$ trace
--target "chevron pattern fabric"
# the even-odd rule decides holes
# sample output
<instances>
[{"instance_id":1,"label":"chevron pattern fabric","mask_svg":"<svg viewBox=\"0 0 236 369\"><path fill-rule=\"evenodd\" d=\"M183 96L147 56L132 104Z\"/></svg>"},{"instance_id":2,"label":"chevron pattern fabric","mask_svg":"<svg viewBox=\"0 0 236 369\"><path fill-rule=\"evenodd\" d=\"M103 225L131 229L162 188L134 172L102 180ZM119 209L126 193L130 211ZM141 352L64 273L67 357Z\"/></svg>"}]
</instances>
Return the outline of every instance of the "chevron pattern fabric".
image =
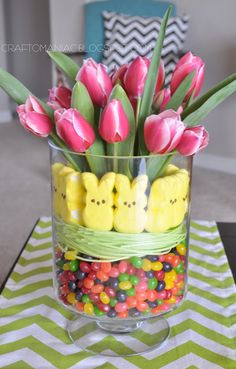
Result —
<instances>
[{"instance_id":1,"label":"chevron pattern fabric","mask_svg":"<svg viewBox=\"0 0 236 369\"><path fill-rule=\"evenodd\" d=\"M167 316L171 329L171 334L166 344L160 348L142 356L137 356L122 358L113 358L94 356L87 352L81 351L71 343L67 335L66 328L67 322L72 319L72 313L66 310L55 301L52 284L51 223L50 218L42 217L35 228L27 245L7 282L0 298L1 309L0 368L11 369L56 369L138 369L157 368L168 369L217 369L221 368L230 369L236 368L236 289L215 222L206 222L200 221L191 223L191 240L190 255L189 288L186 300L180 308ZM155 334L155 323L150 322L148 328L142 336L142 343L148 347L150 337ZM98 344L101 352L106 349L108 344L105 338ZM117 341L116 351L122 350L122 343ZM94 333L89 328L82 334L89 335ZM139 341L140 335L135 331L133 338Z\"/></svg>"},{"instance_id":2,"label":"chevron pattern fabric","mask_svg":"<svg viewBox=\"0 0 236 369\"><path fill-rule=\"evenodd\" d=\"M105 38L105 48L102 62L108 67L109 72L113 71L114 66L119 67L121 64L130 63L137 55L151 57L160 28L161 18L157 17L151 17L129 16L112 12L104 11L103 14ZM173 71L179 59L178 55L183 50L183 46L187 33L189 17L186 15L182 17L175 17L170 19L168 24L162 52L162 58L164 62L166 73L166 85L169 84Z\"/></svg>"}]
</instances>

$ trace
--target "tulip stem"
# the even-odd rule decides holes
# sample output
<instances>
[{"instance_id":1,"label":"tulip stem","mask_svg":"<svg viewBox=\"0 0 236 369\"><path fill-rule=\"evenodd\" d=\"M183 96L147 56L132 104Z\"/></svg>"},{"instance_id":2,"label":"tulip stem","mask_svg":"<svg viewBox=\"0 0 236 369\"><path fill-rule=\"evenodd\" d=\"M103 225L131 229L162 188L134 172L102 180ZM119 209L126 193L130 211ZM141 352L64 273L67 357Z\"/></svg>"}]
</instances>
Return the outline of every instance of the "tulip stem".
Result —
<instances>
[{"instance_id":1,"label":"tulip stem","mask_svg":"<svg viewBox=\"0 0 236 369\"><path fill-rule=\"evenodd\" d=\"M117 148L118 148L116 143L114 143L113 145L112 143L113 149L113 172L118 173L118 163L117 152Z\"/></svg>"},{"instance_id":2,"label":"tulip stem","mask_svg":"<svg viewBox=\"0 0 236 369\"><path fill-rule=\"evenodd\" d=\"M82 171L76 162L73 158L71 154L69 154L67 150L69 149L67 147L60 138L53 132L52 132L49 137L52 139L53 143L55 143L59 148L63 149L63 154L73 167L76 170L80 172Z\"/></svg>"},{"instance_id":3,"label":"tulip stem","mask_svg":"<svg viewBox=\"0 0 236 369\"><path fill-rule=\"evenodd\" d=\"M137 100L136 115L136 131L137 133L139 118L140 110L141 102L141 98L138 98Z\"/></svg>"}]
</instances>

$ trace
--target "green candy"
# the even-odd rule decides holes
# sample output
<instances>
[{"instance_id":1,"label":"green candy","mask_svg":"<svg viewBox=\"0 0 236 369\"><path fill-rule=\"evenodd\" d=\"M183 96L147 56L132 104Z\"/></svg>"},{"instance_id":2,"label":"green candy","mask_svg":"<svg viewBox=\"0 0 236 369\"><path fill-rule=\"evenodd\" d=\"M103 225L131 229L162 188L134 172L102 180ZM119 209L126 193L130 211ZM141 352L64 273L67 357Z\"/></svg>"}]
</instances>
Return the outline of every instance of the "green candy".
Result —
<instances>
[{"instance_id":1,"label":"green candy","mask_svg":"<svg viewBox=\"0 0 236 369\"><path fill-rule=\"evenodd\" d=\"M96 306L94 306L94 312L96 316L103 316L105 313L102 311Z\"/></svg>"},{"instance_id":2,"label":"green candy","mask_svg":"<svg viewBox=\"0 0 236 369\"><path fill-rule=\"evenodd\" d=\"M91 300L87 294L84 294L82 297L82 301L83 303L87 303L91 302Z\"/></svg>"},{"instance_id":3,"label":"green candy","mask_svg":"<svg viewBox=\"0 0 236 369\"><path fill-rule=\"evenodd\" d=\"M130 280L129 279L129 275L126 273L121 273L118 277L119 281L122 282Z\"/></svg>"},{"instance_id":4,"label":"green candy","mask_svg":"<svg viewBox=\"0 0 236 369\"><path fill-rule=\"evenodd\" d=\"M157 300L158 304L158 306L163 304L163 300Z\"/></svg>"},{"instance_id":5,"label":"green candy","mask_svg":"<svg viewBox=\"0 0 236 369\"><path fill-rule=\"evenodd\" d=\"M158 283L156 278L150 278L148 282L148 287L150 290L154 290L157 286Z\"/></svg>"},{"instance_id":6,"label":"green candy","mask_svg":"<svg viewBox=\"0 0 236 369\"><path fill-rule=\"evenodd\" d=\"M64 261L62 260L58 260L60 261L56 262L56 264L59 268L63 268L64 264Z\"/></svg>"},{"instance_id":7,"label":"green candy","mask_svg":"<svg viewBox=\"0 0 236 369\"><path fill-rule=\"evenodd\" d=\"M139 278L135 275L131 275L130 277L130 281L132 284L133 285L137 285L139 282Z\"/></svg>"},{"instance_id":8,"label":"green candy","mask_svg":"<svg viewBox=\"0 0 236 369\"><path fill-rule=\"evenodd\" d=\"M131 288L125 291L127 296L135 296L136 294L136 292L134 288Z\"/></svg>"},{"instance_id":9,"label":"green candy","mask_svg":"<svg viewBox=\"0 0 236 369\"><path fill-rule=\"evenodd\" d=\"M72 260L71 262L70 260L69 267L72 272L73 272L77 271L79 267L79 264L78 260Z\"/></svg>"},{"instance_id":10,"label":"green candy","mask_svg":"<svg viewBox=\"0 0 236 369\"><path fill-rule=\"evenodd\" d=\"M110 301L110 305L111 307L115 307L117 305L118 301L117 299L113 298L111 298Z\"/></svg>"},{"instance_id":11,"label":"green candy","mask_svg":"<svg viewBox=\"0 0 236 369\"><path fill-rule=\"evenodd\" d=\"M143 261L140 257L136 256L134 256L130 258L130 261L135 268L137 268L137 269L142 267Z\"/></svg>"}]
</instances>

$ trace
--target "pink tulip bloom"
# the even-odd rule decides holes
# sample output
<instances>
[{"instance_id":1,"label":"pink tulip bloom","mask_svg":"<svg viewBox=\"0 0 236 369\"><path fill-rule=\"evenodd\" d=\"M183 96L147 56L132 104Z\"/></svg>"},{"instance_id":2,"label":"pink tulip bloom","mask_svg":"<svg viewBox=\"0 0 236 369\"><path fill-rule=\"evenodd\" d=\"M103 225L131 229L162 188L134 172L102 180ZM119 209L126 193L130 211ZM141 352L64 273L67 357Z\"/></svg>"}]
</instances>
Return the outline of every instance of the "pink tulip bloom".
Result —
<instances>
[{"instance_id":1,"label":"pink tulip bloom","mask_svg":"<svg viewBox=\"0 0 236 369\"><path fill-rule=\"evenodd\" d=\"M163 89L155 94L153 102L153 106L155 110L159 110L161 113L165 108L166 106L169 102L171 98L171 96L170 89Z\"/></svg>"},{"instance_id":2,"label":"pink tulip bloom","mask_svg":"<svg viewBox=\"0 0 236 369\"><path fill-rule=\"evenodd\" d=\"M131 98L138 98L142 96L147 75L149 67L151 62L147 57L140 57L135 58L133 62L129 65L127 70L124 76L124 86L127 93ZM156 92L162 89L164 82L165 76L164 65L162 61L160 64L155 91Z\"/></svg>"},{"instance_id":3,"label":"pink tulip bloom","mask_svg":"<svg viewBox=\"0 0 236 369\"><path fill-rule=\"evenodd\" d=\"M124 76L126 72L129 65L128 64L124 64L118 69L115 67L114 69L111 77L113 86L117 83L118 79L120 81L123 86L123 82Z\"/></svg>"},{"instance_id":4,"label":"pink tulip bloom","mask_svg":"<svg viewBox=\"0 0 236 369\"><path fill-rule=\"evenodd\" d=\"M165 154L170 152L174 150L179 143L183 134L185 127L183 123L180 119L180 115L176 112L172 110L167 110L157 115L152 115L147 118L144 125L144 138L147 148L151 153L160 154Z\"/></svg>"},{"instance_id":5,"label":"pink tulip bloom","mask_svg":"<svg viewBox=\"0 0 236 369\"><path fill-rule=\"evenodd\" d=\"M94 104L100 107L104 107L106 104L109 96L113 88L111 79L108 74L105 66L101 63L97 64L92 58L86 60L76 76L76 80L81 81L86 87Z\"/></svg>"},{"instance_id":6,"label":"pink tulip bloom","mask_svg":"<svg viewBox=\"0 0 236 369\"><path fill-rule=\"evenodd\" d=\"M17 108L17 112L19 116L19 119L24 128L37 136L42 137L47 137L51 132L53 127L52 123L50 119L43 108L40 104L35 97L30 95L27 99L25 104L19 105Z\"/></svg>"},{"instance_id":7,"label":"pink tulip bloom","mask_svg":"<svg viewBox=\"0 0 236 369\"><path fill-rule=\"evenodd\" d=\"M193 97L197 97L199 93L203 83L204 77L204 70L205 64L200 57L194 55L190 52L188 52L179 60L173 73L172 79L170 84L171 94L173 94L182 82L191 72L195 71L195 73L191 86L188 91L184 100L186 102L193 92Z\"/></svg>"},{"instance_id":8,"label":"pink tulip bloom","mask_svg":"<svg viewBox=\"0 0 236 369\"><path fill-rule=\"evenodd\" d=\"M185 130L177 147L177 150L183 155L187 156L192 155L194 154L200 150L204 149L208 144L209 140L209 134L207 130L201 125L197 126L185 129Z\"/></svg>"},{"instance_id":9,"label":"pink tulip bloom","mask_svg":"<svg viewBox=\"0 0 236 369\"><path fill-rule=\"evenodd\" d=\"M113 143L120 142L126 140L129 134L130 128L128 119L124 110L122 104L119 100L113 99L107 105L103 111L99 128L99 132L101 136L105 141L109 143Z\"/></svg>"},{"instance_id":10,"label":"pink tulip bloom","mask_svg":"<svg viewBox=\"0 0 236 369\"><path fill-rule=\"evenodd\" d=\"M93 128L91 126L76 109L71 108L67 110L65 109L60 109L55 111L54 115L56 126L56 130L58 135L73 151L81 153L86 151L95 141L95 136Z\"/></svg>"},{"instance_id":11,"label":"pink tulip bloom","mask_svg":"<svg viewBox=\"0 0 236 369\"><path fill-rule=\"evenodd\" d=\"M59 87L54 87L51 89L49 89L49 101L46 103L54 110L60 109L62 108L69 109L71 105L71 99L72 91L68 88L64 86L57 86Z\"/></svg>"}]
</instances>

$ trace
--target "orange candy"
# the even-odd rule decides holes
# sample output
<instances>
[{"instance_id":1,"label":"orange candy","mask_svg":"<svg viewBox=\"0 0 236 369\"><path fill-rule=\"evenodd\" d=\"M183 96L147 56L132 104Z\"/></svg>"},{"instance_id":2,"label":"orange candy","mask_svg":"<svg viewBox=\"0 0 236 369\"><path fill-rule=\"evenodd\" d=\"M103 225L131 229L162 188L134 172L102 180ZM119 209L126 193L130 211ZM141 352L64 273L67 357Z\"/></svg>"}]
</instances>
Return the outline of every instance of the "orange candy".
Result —
<instances>
[{"instance_id":1,"label":"orange candy","mask_svg":"<svg viewBox=\"0 0 236 369\"><path fill-rule=\"evenodd\" d=\"M105 282L109 279L109 277L104 271L100 270L96 273L96 276L100 281Z\"/></svg>"},{"instance_id":2,"label":"orange candy","mask_svg":"<svg viewBox=\"0 0 236 369\"><path fill-rule=\"evenodd\" d=\"M111 271L112 266L110 262L102 262L101 265L101 271L102 271L107 274Z\"/></svg>"},{"instance_id":3,"label":"orange candy","mask_svg":"<svg viewBox=\"0 0 236 369\"><path fill-rule=\"evenodd\" d=\"M128 311L123 311L125 312L120 312L117 314L119 318L123 319L128 317Z\"/></svg>"},{"instance_id":4,"label":"orange candy","mask_svg":"<svg viewBox=\"0 0 236 369\"><path fill-rule=\"evenodd\" d=\"M149 307L147 303L143 301L138 301L137 304L136 308L141 312L142 312L148 309L148 307Z\"/></svg>"},{"instance_id":5,"label":"orange candy","mask_svg":"<svg viewBox=\"0 0 236 369\"><path fill-rule=\"evenodd\" d=\"M137 301L136 297L132 296L128 296L126 301L128 308L131 308L136 307L137 303Z\"/></svg>"},{"instance_id":6,"label":"orange candy","mask_svg":"<svg viewBox=\"0 0 236 369\"><path fill-rule=\"evenodd\" d=\"M77 310L81 312L84 311L84 304L81 302L76 302L75 307Z\"/></svg>"},{"instance_id":7,"label":"orange candy","mask_svg":"<svg viewBox=\"0 0 236 369\"><path fill-rule=\"evenodd\" d=\"M137 301L143 301L147 299L147 292L145 291L140 291L136 293L136 297Z\"/></svg>"},{"instance_id":8,"label":"orange candy","mask_svg":"<svg viewBox=\"0 0 236 369\"><path fill-rule=\"evenodd\" d=\"M157 292L154 290L148 290L147 293L147 299L151 302L155 302L153 301L157 300Z\"/></svg>"},{"instance_id":9,"label":"orange candy","mask_svg":"<svg viewBox=\"0 0 236 369\"><path fill-rule=\"evenodd\" d=\"M84 287L88 289L91 289L94 285L94 281L93 280L89 278L85 278L83 282Z\"/></svg>"}]
</instances>

